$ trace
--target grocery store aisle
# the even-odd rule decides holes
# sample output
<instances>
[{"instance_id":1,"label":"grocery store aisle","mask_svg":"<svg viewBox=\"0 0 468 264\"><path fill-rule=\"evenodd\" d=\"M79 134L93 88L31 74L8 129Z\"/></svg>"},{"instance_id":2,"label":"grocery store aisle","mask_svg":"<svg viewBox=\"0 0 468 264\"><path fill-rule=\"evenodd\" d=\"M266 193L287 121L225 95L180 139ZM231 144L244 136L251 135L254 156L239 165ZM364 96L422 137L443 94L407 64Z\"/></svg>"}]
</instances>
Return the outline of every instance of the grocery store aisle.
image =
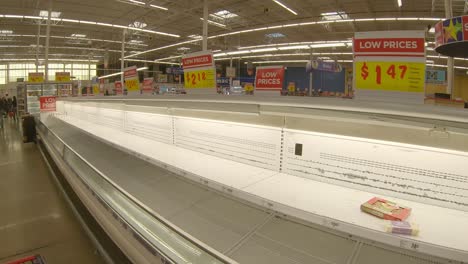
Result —
<instances>
[{"instance_id":1,"label":"grocery store aisle","mask_svg":"<svg viewBox=\"0 0 468 264\"><path fill-rule=\"evenodd\" d=\"M104 263L101 258L96 254L93 246L64 200L54 182L46 164L43 160L39 150L33 143L23 144L19 129L19 122L5 119L5 127L0 130L0 257L0 264L28 255L39 254L43 256L47 264L78 263Z\"/></svg>"}]
</instances>

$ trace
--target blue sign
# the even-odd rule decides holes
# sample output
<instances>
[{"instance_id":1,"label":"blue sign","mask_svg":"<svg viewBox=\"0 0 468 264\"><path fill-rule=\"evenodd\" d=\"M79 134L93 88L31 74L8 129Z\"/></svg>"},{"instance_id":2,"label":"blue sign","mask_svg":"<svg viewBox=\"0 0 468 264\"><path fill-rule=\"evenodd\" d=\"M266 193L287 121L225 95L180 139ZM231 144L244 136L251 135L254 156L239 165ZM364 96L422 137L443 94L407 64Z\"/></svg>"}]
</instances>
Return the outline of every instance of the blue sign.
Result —
<instances>
[{"instance_id":1,"label":"blue sign","mask_svg":"<svg viewBox=\"0 0 468 264\"><path fill-rule=\"evenodd\" d=\"M221 78L217 78L216 81L218 86L223 87L228 87L230 86L229 79L230 78L223 77L219 77Z\"/></svg>"},{"instance_id":2,"label":"blue sign","mask_svg":"<svg viewBox=\"0 0 468 264\"><path fill-rule=\"evenodd\" d=\"M170 67L166 68L166 70L167 75L168 74L181 75L185 72L183 72L183 68L181 67Z\"/></svg>"},{"instance_id":3,"label":"blue sign","mask_svg":"<svg viewBox=\"0 0 468 264\"><path fill-rule=\"evenodd\" d=\"M442 70L435 70L427 69L426 72L426 83L444 84L446 81L446 71Z\"/></svg>"}]
</instances>

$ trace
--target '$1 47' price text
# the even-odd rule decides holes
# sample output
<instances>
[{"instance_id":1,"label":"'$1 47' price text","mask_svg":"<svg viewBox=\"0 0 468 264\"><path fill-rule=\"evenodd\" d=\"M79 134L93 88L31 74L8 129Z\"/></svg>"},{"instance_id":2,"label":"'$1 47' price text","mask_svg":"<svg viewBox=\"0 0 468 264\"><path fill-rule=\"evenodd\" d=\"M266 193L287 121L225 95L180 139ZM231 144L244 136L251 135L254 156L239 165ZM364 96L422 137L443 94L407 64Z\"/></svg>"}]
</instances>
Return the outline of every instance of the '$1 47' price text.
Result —
<instances>
[{"instance_id":1,"label":"'$1 47' price text","mask_svg":"<svg viewBox=\"0 0 468 264\"><path fill-rule=\"evenodd\" d=\"M366 62L365 61L360 70L362 79L366 81L369 76L370 75L369 70L374 71L376 75L375 79L375 83L379 85L382 84L382 71L386 71L384 73L392 79L397 79L395 78L402 80L405 78L408 67L405 65L399 65L397 66L394 64L389 65L385 70L385 66L379 65L375 65L375 69L369 69L369 68Z\"/></svg>"}]
</instances>

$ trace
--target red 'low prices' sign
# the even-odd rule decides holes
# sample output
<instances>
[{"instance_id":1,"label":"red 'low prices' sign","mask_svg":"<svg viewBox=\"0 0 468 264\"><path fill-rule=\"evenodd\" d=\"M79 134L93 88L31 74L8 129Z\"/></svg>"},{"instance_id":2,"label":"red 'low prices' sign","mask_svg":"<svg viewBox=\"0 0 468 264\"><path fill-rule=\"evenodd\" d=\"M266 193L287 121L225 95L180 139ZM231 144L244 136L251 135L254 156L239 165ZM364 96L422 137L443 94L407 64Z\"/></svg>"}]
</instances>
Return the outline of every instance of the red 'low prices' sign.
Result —
<instances>
[{"instance_id":1,"label":"red 'low prices' sign","mask_svg":"<svg viewBox=\"0 0 468 264\"><path fill-rule=\"evenodd\" d=\"M213 57L211 53L206 53L208 54L202 54L195 56L186 57L182 58L182 64L184 69L192 68L209 66L213 66Z\"/></svg>"},{"instance_id":2,"label":"red 'low prices' sign","mask_svg":"<svg viewBox=\"0 0 468 264\"><path fill-rule=\"evenodd\" d=\"M355 39L354 45L354 52L392 52L405 53L409 52L412 53L419 52L424 52L425 44L424 39L418 38L384 38L380 39Z\"/></svg>"},{"instance_id":3,"label":"red 'low prices' sign","mask_svg":"<svg viewBox=\"0 0 468 264\"><path fill-rule=\"evenodd\" d=\"M283 86L284 76L284 66L266 66L264 67L257 67L256 71L255 84L255 90L282 90Z\"/></svg>"},{"instance_id":4,"label":"red 'low prices' sign","mask_svg":"<svg viewBox=\"0 0 468 264\"><path fill-rule=\"evenodd\" d=\"M40 99L40 111L43 112L47 112L56 111L56 97L54 96L41 96Z\"/></svg>"}]
</instances>

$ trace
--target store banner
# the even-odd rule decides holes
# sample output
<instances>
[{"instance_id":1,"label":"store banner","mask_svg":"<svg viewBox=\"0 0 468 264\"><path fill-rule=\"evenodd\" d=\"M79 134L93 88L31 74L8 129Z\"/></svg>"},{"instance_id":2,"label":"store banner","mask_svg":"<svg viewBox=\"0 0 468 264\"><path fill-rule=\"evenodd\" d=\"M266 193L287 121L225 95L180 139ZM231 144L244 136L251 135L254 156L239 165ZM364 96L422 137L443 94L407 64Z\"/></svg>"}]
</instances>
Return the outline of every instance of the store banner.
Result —
<instances>
[{"instance_id":1,"label":"store banner","mask_svg":"<svg viewBox=\"0 0 468 264\"><path fill-rule=\"evenodd\" d=\"M115 94L118 95L122 95L123 93L122 85L121 81L115 81L114 84Z\"/></svg>"},{"instance_id":2,"label":"store banner","mask_svg":"<svg viewBox=\"0 0 468 264\"><path fill-rule=\"evenodd\" d=\"M184 75L184 87L189 89L194 88L216 88L216 71L213 58L213 55L211 51L207 52L198 52L184 55L182 58L182 63Z\"/></svg>"},{"instance_id":3,"label":"store banner","mask_svg":"<svg viewBox=\"0 0 468 264\"><path fill-rule=\"evenodd\" d=\"M135 66L130 66L132 67L125 68L124 71L124 76L125 88L126 88L128 92L139 92L140 88L139 80L138 76L137 67Z\"/></svg>"},{"instance_id":4,"label":"store banner","mask_svg":"<svg viewBox=\"0 0 468 264\"><path fill-rule=\"evenodd\" d=\"M323 71L332 72L341 72L342 70L342 65L338 63L332 62L326 62L319 60L311 60L313 61L309 61L306 66L306 73L310 73L313 70Z\"/></svg>"},{"instance_id":5,"label":"store banner","mask_svg":"<svg viewBox=\"0 0 468 264\"><path fill-rule=\"evenodd\" d=\"M280 91L283 87L284 77L284 66L264 66L256 68L255 85L255 90L276 90Z\"/></svg>"},{"instance_id":6,"label":"store banner","mask_svg":"<svg viewBox=\"0 0 468 264\"><path fill-rule=\"evenodd\" d=\"M226 77L231 78L235 78L236 76L236 68L234 67L226 67Z\"/></svg>"},{"instance_id":7,"label":"store banner","mask_svg":"<svg viewBox=\"0 0 468 264\"><path fill-rule=\"evenodd\" d=\"M55 81L60 82L69 82L71 81L70 72L56 72L55 75Z\"/></svg>"},{"instance_id":8,"label":"store banner","mask_svg":"<svg viewBox=\"0 0 468 264\"><path fill-rule=\"evenodd\" d=\"M40 111L43 112L51 112L56 111L56 96L40 96L39 101L40 99Z\"/></svg>"},{"instance_id":9,"label":"store banner","mask_svg":"<svg viewBox=\"0 0 468 264\"><path fill-rule=\"evenodd\" d=\"M354 75L353 77L355 90L384 91L402 92L423 93L425 86L425 67L426 63L425 56L425 31L377 31L375 32L359 32L355 33L353 45L354 57Z\"/></svg>"},{"instance_id":10,"label":"store banner","mask_svg":"<svg viewBox=\"0 0 468 264\"><path fill-rule=\"evenodd\" d=\"M442 22L438 22L434 27L435 31L435 48L436 48L444 44L444 33L442 27Z\"/></svg>"},{"instance_id":11,"label":"store banner","mask_svg":"<svg viewBox=\"0 0 468 264\"><path fill-rule=\"evenodd\" d=\"M468 41L468 15L465 15L444 20L438 23L434 26L435 32L435 46L436 48L442 45L451 43L456 42Z\"/></svg>"},{"instance_id":12,"label":"store banner","mask_svg":"<svg viewBox=\"0 0 468 264\"><path fill-rule=\"evenodd\" d=\"M152 94L153 92L153 90L154 78L150 77L152 78L144 78L143 82L142 93L145 94Z\"/></svg>"},{"instance_id":13,"label":"store banner","mask_svg":"<svg viewBox=\"0 0 468 264\"><path fill-rule=\"evenodd\" d=\"M44 73L40 72L32 72L28 73L28 82L33 83L39 83L44 82Z\"/></svg>"},{"instance_id":14,"label":"store banner","mask_svg":"<svg viewBox=\"0 0 468 264\"><path fill-rule=\"evenodd\" d=\"M468 41L468 15L462 17L463 31L463 37L464 41Z\"/></svg>"}]
</instances>

